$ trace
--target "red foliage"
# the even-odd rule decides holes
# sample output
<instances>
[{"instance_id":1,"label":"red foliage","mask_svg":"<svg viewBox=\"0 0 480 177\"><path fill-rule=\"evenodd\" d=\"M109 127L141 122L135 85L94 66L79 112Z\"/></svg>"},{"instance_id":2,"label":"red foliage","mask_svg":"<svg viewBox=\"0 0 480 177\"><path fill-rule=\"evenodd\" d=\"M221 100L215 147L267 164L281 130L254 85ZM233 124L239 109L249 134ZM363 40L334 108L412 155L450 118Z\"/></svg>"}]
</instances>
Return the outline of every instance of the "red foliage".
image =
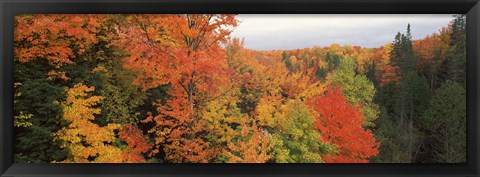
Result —
<instances>
[{"instance_id":1,"label":"red foliage","mask_svg":"<svg viewBox=\"0 0 480 177\"><path fill-rule=\"evenodd\" d=\"M128 124L128 125L123 126L122 130L118 133L119 137L127 143L129 145L123 151L122 161L132 163L142 163L146 162L142 154L143 153L145 153L150 150L153 146L153 144L149 143L149 138L144 136L141 130L136 127L132 125Z\"/></svg>"},{"instance_id":2,"label":"red foliage","mask_svg":"<svg viewBox=\"0 0 480 177\"><path fill-rule=\"evenodd\" d=\"M329 91L324 95L316 97L306 102L311 107L320 115L316 122L316 126L321 133L321 141L325 141L334 144L338 147L338 153L331 155L327 155L323 157L326 163L367 163L369 158L378 154L379 141L378 143L369 130L365 130L362 126L365 121L359 108L348 104L339 87Z\"/></svg>"}]
</instances>

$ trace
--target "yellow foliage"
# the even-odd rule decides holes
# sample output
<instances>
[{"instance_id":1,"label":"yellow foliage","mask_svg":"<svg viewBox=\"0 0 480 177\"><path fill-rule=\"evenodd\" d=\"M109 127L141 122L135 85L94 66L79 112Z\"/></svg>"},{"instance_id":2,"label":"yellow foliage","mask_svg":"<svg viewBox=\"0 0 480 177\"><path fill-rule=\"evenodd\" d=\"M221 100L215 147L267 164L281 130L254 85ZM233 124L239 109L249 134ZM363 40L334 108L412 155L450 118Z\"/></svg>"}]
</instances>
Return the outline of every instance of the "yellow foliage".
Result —
<instances>
[{"instance_id":1,"label":"yellow foliage","mask_svg":"<svg viewBox=\"0 0 480 177\"><path fill-rule=\"evenodd\" d=\"M54 134L56 140L62 141L62 147L70 150L69 155L65 162L77 162L82 163L86 162L111 163L117 163L121 162L121 158L122 150L109 144L116 140L114 131L120 128L120 124L109 124L103 128L92 122L95 118L95 114L100 114L100 108L91 108L98 104L103 98L100 96L89 96L89 93L94 91L94 87L89 87L82 84L76 84L75 86L67 91L67 97L66 101L63 105L64 109L63 110L64 114L63 119L69 122L69 126L63 128ZM94 161L90 161L93 157Z\"/></svg>"},{"instance_id":2,"label":"yellow foliage","mask_svg":"<svg viewBox=\"0 0 480 177\"><path fill-rule=\"evenodd\" d=\"M272 158L273 158L273 154L272 150L275 144L273 138L267 133L262 131L255 123L253 120L252 123L248 123L248 119L244 117L241 121L241 133L240 140L236 142L228 142L227 146L228 148L223 152L229 159L228 163L264 163Z\"/></svg>"}]
</instances>

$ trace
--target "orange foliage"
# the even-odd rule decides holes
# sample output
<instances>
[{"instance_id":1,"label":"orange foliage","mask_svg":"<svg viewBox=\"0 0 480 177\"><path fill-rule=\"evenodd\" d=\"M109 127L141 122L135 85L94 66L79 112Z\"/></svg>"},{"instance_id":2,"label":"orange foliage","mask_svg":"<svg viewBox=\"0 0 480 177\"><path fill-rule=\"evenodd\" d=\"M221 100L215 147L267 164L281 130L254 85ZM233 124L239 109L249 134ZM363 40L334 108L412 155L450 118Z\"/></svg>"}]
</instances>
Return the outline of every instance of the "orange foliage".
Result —
<instances>
[{"instance_id":1,"label":"orange foliage","mask_svg":"<svg viewBox=\"0 0 480 177\"><path fill-rule=\"evenodd\" d=\"M447 55L449 51L449 45L447 39L444 38L447 36L441 36L441 34L432 34L434 35L428 36L421 40L416 40L412 42L412 48L417 58L417 67L438 67L445 60Z\"/></svg>"},{"instance_id":2,"label":"orange foliage","mask_svg":"<svg viewBox=\"0 0 480 177\"><path fill-rule=\"evenodd\" d=\"M129 124L127 124L120 130L118 134L120 138L124 140L127 144L128 145L123 151L122 159L124 162L133 163L145 163L146 161L143 156L142 154L148 152L153 146L153 144L149 143L149 139L148 137L144 137L141 130L134 126Z\"/></svg>"},{"instance_id":3,"label":"orange foliage","mask_svg":"<svg viewBox=\"0 0 480 177\"><path fill-rule=\"evenodd\" d=\"M252 124L247 124L245 117L241 123L241 141L234 143L230 141L227 145L229 150L224 152L228 158L229 156L229 163L264 163L274 157L272 151L274 144L273 140L256 125L254 120Z\"/></svg>"},{"instance_id":4,"label":"orange foliage","mask_svg":"<svg viewBox=\"0 0 480 177\"><path fill-rule=\"evenodd\" d=\"M386 83L397 82L399 79L399 77L396 71L399 68L394 66L393 66L389 63L383 67L383 72L380 77L380 82L382 85Z\"/></svg>"},{"instance_id":5,"label":"orange foliage","mask_svg":"<svg viewBox=\"0 0 480 177\"><path fill-rule=\"evenodd\" d=\"M66 72L59 71L53 70L52 70L47 73L47 76L48 74L47 80L53 80L57 79L66 80L64 81L71 79L66 76Z\"/></svg>"},{"instance_id":6,"label":"orange foliage","mask_svg":"<svg viewBox=\"0 0 480 177\"><path fill-rule=\"evenodd\" d=\"M62 14L50 14L46 15L42 14L36 14L34 15L20 15L15 17L14 39L15 43L14 54L16 59L21 62L27 62L39 58L45 59L53 65L58 67L64 64L70 64L74 63L71 59L75 58L77 54L83 54L91 45L96 43L97 41L95 34L98 30L99 25L105 17L104 15L84 15Z\"/></svg>"},{"instance_id":7,"label":"orange foliage","mask_svg":"<svg viewBox=\"0 0 480 177\"><path fill-rule=\"evenodd\" d=\"M116 44L129 51L129 56L125 58L127 69L141 70L144 74L138 75L134 83L140 85L145 90L168 84L170 99L166 100L166 104L155 103L160 114L151 116L144 121L153 121L157 124L150 132L156 132L156 148L163 146L166 154L166 159L175 162L207 162L216 156L216 150L210 148L210 144L202 138L204 126L198 115L199 105L221 96L218 85L228 85L231 72L225 59L225 51L221 48L220 43L226 42L231 31L230 27L236 26L237 22L233 15L192 14L184 15L132 15L128 17L130 25L120 30L119 39Z\"/></svg>"},{"instance_id":8,"label":"orange foliage","mask_svg":"<svg viewBox=\"0 0 480 177\"><path fill-rule=\"evenodd\" d=\"M365 122L359 107L355 107L348 104L346 98L342 94L342 90L338 87L329 91L324 96L319 96L308 101L307 104L320 114L316 122L316 126L321 133L322 140L335 145L338 147L338 153L333 155L328 155L323 157L326 163L367 163L369 158L378 154L379 142L377 143L370 130L365 130L362 126Z\"/></svg>"},{"instance_id":9,"label":"orange foliage","mask_svg":"<svg viewBox=\"0 0 480 177\"><path fill-rule=\"evenodd\" d=\"M398 75L396 70L398 69L397 67L392 65L390 61L390 53L392 45L388 44L387 45L380 47L375 55L376 57L376 63L377 67L375 67L379 70L375 71L375 73L379 80L381 85L392 82L396 82L401 78Z\"/></svg>"}]
</instances>

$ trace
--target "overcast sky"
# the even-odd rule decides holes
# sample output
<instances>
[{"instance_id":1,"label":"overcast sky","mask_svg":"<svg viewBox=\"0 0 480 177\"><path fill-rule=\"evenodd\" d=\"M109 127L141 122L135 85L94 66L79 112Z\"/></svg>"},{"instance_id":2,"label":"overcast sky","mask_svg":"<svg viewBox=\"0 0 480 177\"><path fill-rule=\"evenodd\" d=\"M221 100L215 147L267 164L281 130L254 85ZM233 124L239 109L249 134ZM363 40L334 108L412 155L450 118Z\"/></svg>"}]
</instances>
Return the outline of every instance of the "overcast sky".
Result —
<instances>
[{"instance_id":1,"label":"overcast sky","mask_svg":"<svg viewBox=\"0 0 480 177\"><path fill-rule=\"evenodd\" d=\"M357 45L367 47L378 47L394 40L394 36L399 32L405 33L407 24L411 24L412 39L419 39L440 30L442 26L447 26L450 21L454 18L451 14L414 14L384 15L378 14L372 15L360 14L348 15L332 15L318 14L314 15L272 14L240 14L238 17L240 23L231 36L245 39L245 48L262 50L277 49L292 49L310 47L316 45L322 47L335 43L342 45Z\"/></svg>"}]
</instances>

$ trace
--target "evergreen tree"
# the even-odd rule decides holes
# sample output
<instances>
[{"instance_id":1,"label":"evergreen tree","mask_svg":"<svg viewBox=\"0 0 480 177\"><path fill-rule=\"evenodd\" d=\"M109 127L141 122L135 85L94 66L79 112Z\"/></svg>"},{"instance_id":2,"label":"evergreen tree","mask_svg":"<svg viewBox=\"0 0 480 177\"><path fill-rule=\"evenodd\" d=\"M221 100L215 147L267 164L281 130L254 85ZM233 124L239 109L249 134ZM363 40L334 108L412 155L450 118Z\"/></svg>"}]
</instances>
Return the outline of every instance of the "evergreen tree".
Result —
<instances>
[{"instance_id":1,"label":"evergreen tree","mask_svg":"<svg viewBox=\"0 0 480 177\"><path fill-rule=\"evenodd\" d=\"M411 71L414 71L416 66L415 65L414 54L413 52L411 39L410 24L408 24L406 34L397 33L397 34L393 43L393 47L391 53L390 52L391 58L391 60L394 66L398 67L397 73L402 76L403 75Z\"/></svg>"},{"instance_id":2,"label":"evergreen tree","mask_svg":"<svg viewBox=\"0 0 480 177\"><path fill-rule=\"evenodd\" d=\"M430 99L429 88L427 80L422 76L422 77L413 72L409 72L401 79L399 88L396 95L396 101L394 107L394 111L396 116L398 127L404 127L403 131L407 130L407 135L400 133L396 136L403 136L402 141L397 141L401 146L403 150L405 150L408 158L408 162L414 162L416 150L418 146L418 142L417 138L419 133L415 126L420 122L420 116L423 111L427 106Z\"/></svg>"},{"instance_id":3,"label":"evergreen tree","mask_svg":"<svg viewBox=\"0 0 480 177\"><path fill-rule=\"evenodd\" d=\"M379 154L371 159L371 162L380 163L390 163L409 162L407 158L409 153L402 148L400 142L402 142L402 138L405 136L398 136L401 134L405 135L405 129L408 128L403 125L397 124L386 107L382 106L380 112L378 119L375 120L376 126L375 133L376 137L380 143Z\"/></svg>"},{"instance_id":4,"label":"evergreen tree","mask_svg":"<svg viewBox=\"0 0 480 177\"><path fill-rule=\"evenodd\" d=\"M399 87L396 95L395 112L397 116L399 116L400 123L404 123L406 121L411 120L417 122L419 117L422 112L427 106L430 99L429 86L424 76L418 76L415 72L410 72L404 76L400 82L400 87Z\"/></svg>"},{"instance_id":5,"label":"evergreen tree","mask_svg":"<svg viewBox=\"0 0 480 177\"><path fill-rule=\"evenodd\" d=\"M33 115L31 114L26 113L14 108L15 113L14 116L14 127L31 127L32 125L32 123L28 120L31 119ZM19 104L20 99L17 99L22 96L21 92L19 92L17 91L19 86L23 85L19 82L15 82L17 83L14 83L14 87L15 91L14 96L14 106L18 104Z\"/></svg>"},{"instance_id":6,"label":"evergreen tree","mask_svg":"<svg viewBox=\"0 0 480 177\"><path fill-rule=\"evenodd\" d=\"M326 69L322 67L318 67L315 71L315 75L317 80L325 78L328 73Z\"/></svg>"},{"instance_id":7,"label":"evergreen tree","mask_svg":"<svg viewBox=\"0 0 480 177\"><path fill-rule=\"evenodd\" d=\"M61 149L59 144L53 141L52 132L55 132L61 128L62 108L58 103L63 100L65 91L59 82L52 82L45 77L46 73L54 68L43 61L34 61L26 63L15 62L15 82L19 82L23 84L14 91L21 93L15 106L15 112L24 112L32 115L28 122L32 125L28 127L18 127L14 129L16 138L15 145L15 162L24 163L41 163L64 159L67 153Z\"/></svg>"},{"instance_id":8,"label":"evergreen tree","mask_svg":"<svg viewBox=\"0 0 480 177\"><path fill-rule=\"evenodd\" d=\"M429 107L425 112L422 118L422 127L428 131L431 132L440 140L434 149L436 158L434 162L447 163L462 163L466 162L466 98L465 89L458 83L451 81L445 81L435 93Z\"/></svg>"},{"instance_id":9,"label":"evergreen tree","mask_svg":"<svg viewBox=\"0 0 480 177\"><path fill-rule=\"evenodd\" d=\"M451 80L460 83L465 87L466 83L466 19L465 15L455 15L456 19L452 21L449 27L451 32L450 39L450 44L449 42L450 47L449 52L446 59L442 64L440 70L440 74L439 76L442 83L447 80Z\"/></svg>"}]
</instances>

